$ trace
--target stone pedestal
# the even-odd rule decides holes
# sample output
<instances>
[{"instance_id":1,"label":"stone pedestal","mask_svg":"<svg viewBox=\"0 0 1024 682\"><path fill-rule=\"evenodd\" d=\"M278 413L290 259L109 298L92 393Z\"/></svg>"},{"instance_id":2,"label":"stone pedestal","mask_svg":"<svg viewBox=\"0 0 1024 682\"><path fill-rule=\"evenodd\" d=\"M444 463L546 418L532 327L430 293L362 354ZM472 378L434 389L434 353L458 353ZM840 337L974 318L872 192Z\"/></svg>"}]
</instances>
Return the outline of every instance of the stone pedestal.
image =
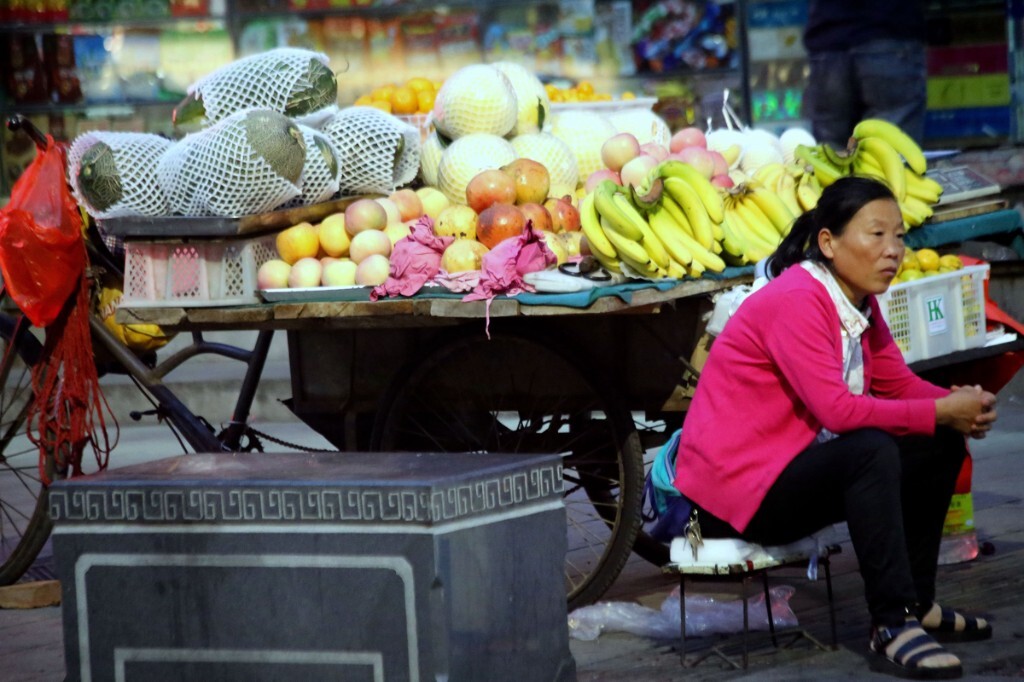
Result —
<instances>
[{"instance_id":1,"label":"stone pedestal","mask_svg":"<svg viewBox=\"0 0 1024 682\"><path fill-rule=\"evenodd\" d=\"M531 681L576 679L568 643L563 566L566 542L560 459L556 456L469 454L192 454L55 484L51 492L55 556L62 585L67 680L174 680Z\"/></svg>"}]
</instances>

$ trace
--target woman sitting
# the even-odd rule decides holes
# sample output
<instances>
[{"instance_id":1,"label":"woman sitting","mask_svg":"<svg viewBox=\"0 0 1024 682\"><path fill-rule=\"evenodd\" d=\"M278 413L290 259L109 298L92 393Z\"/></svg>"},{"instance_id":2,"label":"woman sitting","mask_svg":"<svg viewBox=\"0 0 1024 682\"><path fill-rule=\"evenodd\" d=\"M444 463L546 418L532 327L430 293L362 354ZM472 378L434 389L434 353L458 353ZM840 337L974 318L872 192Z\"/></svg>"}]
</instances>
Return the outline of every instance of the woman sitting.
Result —
<instances>
[{"instance_id":1,"label":"woman sitting","mask_svg":"<svg viewBox=\"0 0 1024 682\"><path fill-rule=\"evenodd\" d=\"M869 645L873 669L920 679L960 677L961 662L935 640L972 640L990 638L992 629L985 620L963 615L934 603L937 566L943 523L966 452L964 435L982 439L996 419L995 396L977 387L939 388L910 372L882 317L876 297L886 291L904 258L904 225L897 202L886 186L868 178L848 177L826 188L816 208L798 218L768 265L774 279L746 299L713 344L685 422L677 459L676 486L694 503L704 537L738 537L764 545L786 545L834 523L846 521L863 578L872 627Z\"/></svg>"}]
</instances>

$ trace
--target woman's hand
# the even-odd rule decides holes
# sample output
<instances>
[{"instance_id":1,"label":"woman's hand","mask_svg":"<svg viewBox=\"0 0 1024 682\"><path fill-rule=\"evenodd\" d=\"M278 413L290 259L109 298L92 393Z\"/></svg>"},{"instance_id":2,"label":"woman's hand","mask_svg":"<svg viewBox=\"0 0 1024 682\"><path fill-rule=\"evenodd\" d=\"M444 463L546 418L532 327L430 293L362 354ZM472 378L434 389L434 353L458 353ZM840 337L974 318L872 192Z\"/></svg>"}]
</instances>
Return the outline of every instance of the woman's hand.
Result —
<instances>
[{"instance_id":1,"label":"woman's hand","mask_svg":"<svg viewBox=\"0 0 1024 682\"><path fill-rule=\"evenodd\" d=\"M950 394L936 400L936 421L938 425L948 426L967 436L979 439L984 438L997 418L995 395L984 390L979 386L953 386Z\"/></svg>"}]
</instances>

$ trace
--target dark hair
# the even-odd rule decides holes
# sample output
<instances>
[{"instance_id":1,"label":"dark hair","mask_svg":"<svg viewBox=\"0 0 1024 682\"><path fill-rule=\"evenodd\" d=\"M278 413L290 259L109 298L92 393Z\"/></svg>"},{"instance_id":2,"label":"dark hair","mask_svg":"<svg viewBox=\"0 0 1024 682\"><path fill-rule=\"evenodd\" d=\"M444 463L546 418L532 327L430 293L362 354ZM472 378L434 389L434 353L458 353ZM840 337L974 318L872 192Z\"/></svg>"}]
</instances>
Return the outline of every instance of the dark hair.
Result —
<instances>
[{"instance_id":1,"label":"dark hair","mask_svg":"<svg viewBox=\"0 0 1024 682\"><path fill-rule=\"evenodd\" d=\"M887 185L872 178L859 176L848 176L839 179L825 188L815 208L803 214L796 219L790 231L770 258L768 266L772 277L777 276L787 268L806 259L824 263L828 260L820 251L817 240L820 229L827 228L836 236L840 235L853 217L864 205L879 199L895 200L894 195Z\"/></svg>"}]
</instances>

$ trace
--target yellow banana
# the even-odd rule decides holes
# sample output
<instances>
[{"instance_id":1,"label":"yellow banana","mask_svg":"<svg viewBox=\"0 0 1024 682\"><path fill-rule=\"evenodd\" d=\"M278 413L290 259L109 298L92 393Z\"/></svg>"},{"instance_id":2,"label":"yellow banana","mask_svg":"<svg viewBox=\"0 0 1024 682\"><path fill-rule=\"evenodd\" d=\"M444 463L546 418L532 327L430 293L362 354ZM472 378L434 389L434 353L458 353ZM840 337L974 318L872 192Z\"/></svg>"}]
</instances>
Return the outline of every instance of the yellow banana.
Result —
<instances>
[{"instance_id":1,"label":"yellow banana","mask_svg":"<svg viewBox=\"0 0 1024 682\"><path fill-rule=\"evenodd\" d=\"M746 261L745 254L748 248L745 235L742 232L735 229L732 223L734 212L727 208L725 214L722 224L722 228L725 236L722 241L723 249L723 258L730 257L736 260L735 264L740 265L745 264Z\"/></svg>"},{"instance_id":2,"label":"yellow banana","mask_svg":"<svg viewBox=\"0 0 1024 682\"><path fill-rule=\"evenodd\" d=\"M797 198L804 212L812 210L816 207L818 201L821 195L822 187L813 173L804 173L799 180L797 187Z\"/></svg>"},{"instance_id":3,"label":"yellow banana","mask_svg":"<svg viewBox=\"0 0 1024 682\"><path fill-rule=\"evenodd\" d=\"M657 173L667 182L674 178L685 181L693 190L703 205L707 214L712 222L721 222L723 211L723 201L722 196L718 189L711 184L709 180L692 166L681 161L669 160L659 164Z\"/></svg>"},{"instance_id":4,"label":"yellow banana","mask_svg":"<svg viewBox=\"0 0 1024 682\"><path fill-rule=\"evenodd\" d=\"M903 201L906 195L906 180L902 158L895 148L884 139L875 137L864 137L858 141L857 155L866 154L872 156L882 170L886 181L898 201Z\"/></svg>"},{"instance_id":5,"label":"yellow banana","mask_svg":"<svg viewBox=\"0 0 1024 682\"><path fill-rule=\"evenodd\" d=\"M664 186L665 190L683 211L693 232L693 236L705 249L710 248L714 238L711 218L697 193L689 183L679 177L669 177L664 179Z\"/></svg>"},{"instance_id":6,"label":"yellow banana","mask_svg":"<svg viewBox=\"0 0 1024 682\"><path fill-rule=\"evenodd\" d=\"M604 254L594 250L590 251L595 259L607 270L612 273L621 274L620 260L616 256L610 257Z\"/></svg>"},{"instance_id":7,"label":"yellow banana","mask_svg":"<svg viewBox=\"0 0 1024 682\"><path fill-rule=\"evenodd\" d=\"M670 255L672 260L684 266L690 264L693 259L692 252L686 247L678 236L680 234L686 235L685 231L664 207L656 207L649 216L650 226Z\"/></svg>"},{"instance_id":8,"label":"yellow banana","mask_svg":"<svg viewBox=\"0 0 1024 682\"><path fill-rule=\"evenodd\" d=\"M924 174L927 168L927 161L919 145L908 135L897 126L887 121L880 119L864 119L856 125L853 131L853 137L859 140L872 137L886 141L903 158L914 172L920 175Z\"/></svg>"},{"instance_id":9,"label":"yellow banana","mask_svg":"<svg viewBox=\"0 0 1024 682\"><path fill-rule=\"evenodd\" d=\"M611 243L605 235L600 225L600 219L595 206L595 193L588 193L580 203L580 216L581 230L586 237L592 253L597 252L608 258L615 258L617 253Z\"/></svg>"},{"instance_id":10,"label":"yellow banana","mask_svg":"<svg viewBox=\"0 0 1024 682\"><path fill-rule=\"evenodd\" d=\"M621 259L621 263L628 265L633 272L641 277L653 279L657 278L658 274L658 268L650 261L636 261L624 255Z\"/></svg>"},{"instance_id":11,"label":"yellow banana","mask_svg":"<svg viewBox=\"0 0 1024 682\"><path fill-rule=\"evenodd\" d=\"M623 223L614 224L613 227L618 228L626 227L629 229L619 229L620 233L637 241L643 240L643 227L647 224L644 218L625 194L617 192L612 196L612 203L618 210L619 214L625 222ZM633 237L634 234L640 235L637 237Z\"/></svg>"},{"instance_id":12,"label":"yellow banana","mask_svg":"<svg viewBox=\"0 0 1024 682\"><path fill-rule=\"evenodd\" d=\"M777 180L775 186L775 191L794 217L799 216L803 211L800 206L796 193L797 185L797 179L787 171L781 174Z\"/></svg>"},{"instance_id":13,"label":"yellow banana","mask_svg":"<svg viewBox=\"0 0 1024 682\"><path fill-rule=\"evenodd\" d=\"M697 279L701 277L706 270L705 266L698 262L699 261L694 260L691 264L687 270L688 275L692 278Z\"/></svg>"},{"instance_id":14,"label":"yellow banana","mask_svg":"<svg viewBox=\"0 0 1024 682\"><path fill-rule=\"evenodd\" d=\"M661 207L665 209L680 226L681 228L685 230L690 237L694 237L694 232L683 210L667 192L662 194L660 202Z\"/></svg>"},{"instance_id":15,"label":"yellow banana","mask_svg":"<svg viewBox=\"0 0 1024 682\"><path fill-rule=\"evenodd\" d=\"M908 195L901 204L901 209L904 208L912 214L921 218L920 222L922 223L932 216L934 212L931 206L912 195Z\"/></svg>"},{"instance_id":16,"label":"yellow banana","mask_svg":"<svg viewBox=\"0 0 1024 682\"><path fill-rule=\"evenodd\" d=\"M779 162L774 162L763 165L754 172L752 178L758 182L767 186L773 186L778 180L781 175L785 173L785 166Z\"/></svg>"},{"instance_id":17,"label":"yellow banana","mask_svg":"<svg viewBox=\"0 0 1024 682\"><path fill-rule=\"evenodd\" d=\"M626 260L627 256L630 260L640 263L649 263L650 259L647 253L638 241L632 240L624 236L612 227L610 220L602 216L601 225L607 237L615 249L620 260Z\"/></svg>"},{"instance_id":18,"label":"yellow banana","mask_svg":"<svg viewBox=\"0 0 1024 682\"><path fill-rule=\"evenodd\" d=\"M720 257L681 230L677 230L674 234L675 239L692 255L691 268L695 263L699 263L703 269L719 272L725 268L725 263Z\"/></svg>"},{"instance_id":19,"label":"yellow banana","mask_svg":"<svg viewBox=\"0 0 1024 682\"><path fill-rule=\"evenodd\" d=\"M615 197L620 196L617 191L617 186L609 179L598 184L594 191L595 199L595 207L599 215L606 220L613 230L633 241L638 241L642 239L642 233L637 226L632 216L624 214L622 210L622 204L616 201ZM643 220L641 216L633 209L633 213L636 213L636 219Z\"/></svg>"},{"instance_id":20,"label":"yellow banana","mask_svg":"<svg viewBox=\"0 0 1024 682\"><path fill-rule=\"evenodd\" d=\"M942 185L930 178L918 175L908 168L906 171L907 191L908 195L913 196L927 203L933 204L938 202L943 190Z\"/></svg>"},{"instance_id":21,"label":"yellow banana","mask_svg":"<svg viewBox=\"0 0 1024 682\"><path fill-rule=\"evenodd\" d=\"M685 266L673 260L669 264L667 271L668 277L675 279L681 279L687 274Z\"/></svg>"},{"instance_id":22,"label":"yellow banana","mask_svg":"<svg viewBox=\"0 0 1024 682\"><path fill-rule=\"evenodd\" d=\"M794 214L790 211L777 194L762 186L754 186L747 196L764 214L780 236L785 236L789 231L795 218Z\"/></svg>"},{"instance_id":23,"label":"yellow banana","mask_svg":"<svg viewBox=\"0 0 1024 682\"><path fill-rule=\"evenodd\" d=\"M767 249L774 250L781 241L781 237L756 205L749 201L739 200L735 203L734 209L743 222L747 227L755 242L759 242Z\"/></svg>"},{"instance_id":24,"label":"yellow banana","mask_svg":"<svg viewBox=\"0 0 1024 682\"><path fill-rule=\"evenodd\" d=\"M748 223L744 213L738 210L738 206L735 204L728 209L725 223L742 244L742 258L750 263L756 263L774 252L774 247L769 245Z\"/></svg>"},{"instance_id":25,"label":"yellow banana","mask_svg":"<svg viewBox=\"0 0 1024 682\"><path fill-rule=\"evenodd\" d=\"M831 164L816 152L815 148L804 145L798 145L794 152L795 157L813 169L813 173L818 179L822 187L827 187L844 175L843 171L837 168Z\"/></svg>"},{"instance_id":26,"label":"yellow banana","mask_svg":"<svg viewBox=\"0 0 1024 682\"><path fill-rule=\"evenodd\" d=\"M644 249L653 263L659 268L667 268L670 260L669 252L667 251L665 246L653 230L647 221L640 227L643 234L643 238L641 245Z\"/></svg>"}]
</instances>

